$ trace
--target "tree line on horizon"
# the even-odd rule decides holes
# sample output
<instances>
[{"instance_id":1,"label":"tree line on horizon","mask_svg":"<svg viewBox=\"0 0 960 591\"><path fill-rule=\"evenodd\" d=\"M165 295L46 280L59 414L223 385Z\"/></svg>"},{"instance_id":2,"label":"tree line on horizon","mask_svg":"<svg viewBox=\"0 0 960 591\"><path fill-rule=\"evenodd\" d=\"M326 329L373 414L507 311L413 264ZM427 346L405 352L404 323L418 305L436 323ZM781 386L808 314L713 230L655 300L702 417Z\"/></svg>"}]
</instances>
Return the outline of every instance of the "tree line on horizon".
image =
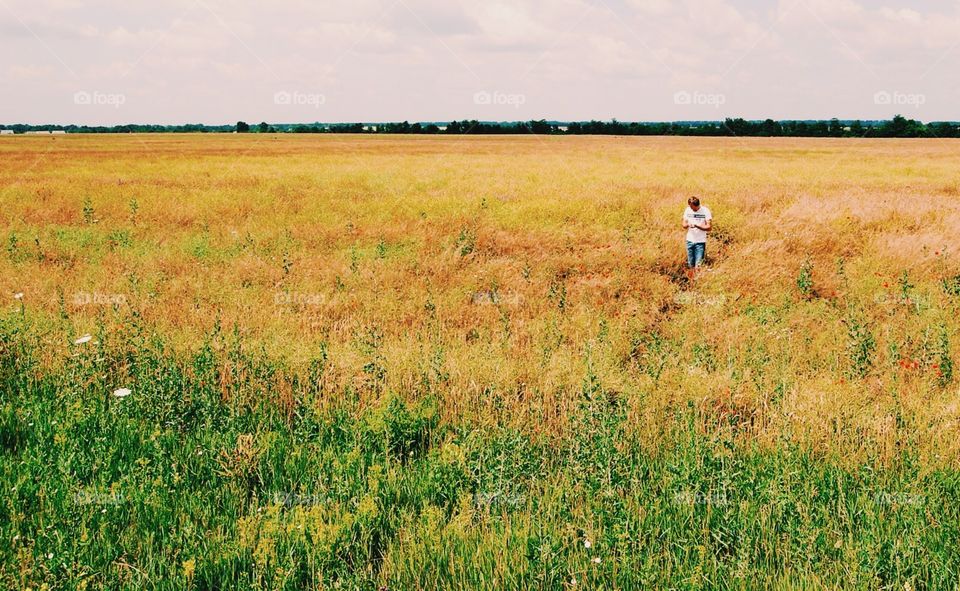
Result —
<instances>
[{"instance_id":1,"label":"tree line on horizon","mask_svg":"<svg viewBox=\"0 0 960 591\"><path fill-rule=\"evenodd\" d=\"M700 121L652 123L644 122L598 121L561 123L538 120L518 122L483 122L475 120L452 121L446 124L411 122L320 124L270 124L265 121L256 126L240 121L233 125L186 124L182 125L148 125L132 124L112 126L44 125L0 125L0 128L20 133L31 131L62 131L72 133L322 133L490 135L499 134L682 136L791 137L954 138L960 138L960 122L937 122L925 123L898 115L892 119L883 121L799 120L746 120L742 118L727 118L723 121Z\"/></svg>"}]
</instances>

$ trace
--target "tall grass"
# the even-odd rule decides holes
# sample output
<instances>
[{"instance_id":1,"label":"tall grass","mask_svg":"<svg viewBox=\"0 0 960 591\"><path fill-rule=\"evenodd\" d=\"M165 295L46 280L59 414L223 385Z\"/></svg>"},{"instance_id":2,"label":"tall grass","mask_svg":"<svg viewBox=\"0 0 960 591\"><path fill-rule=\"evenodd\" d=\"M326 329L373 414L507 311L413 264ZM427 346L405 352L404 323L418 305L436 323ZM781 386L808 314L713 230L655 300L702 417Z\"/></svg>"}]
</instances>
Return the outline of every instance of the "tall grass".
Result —
<instances>
[{"instance_id":1,"label":"tall grass","mask_svg":"<svg viewBox=\"0 0 960 591\"><path fill-rule=\"evenodd\" d=\"M743 441L716 416L706 418L691 404L676 408L662 426L669 444L649 450L629 425L627 403L587 370L572 419L577 425L566 438L554 442L512 428L440 421L430 395L408 402L389 392L375 406L361 407L347 396L321 410L311 375L292 372L242 348L205 347L186 358L173 355L159 338L149 338L134 351L104 341L87 343L54 372L40 371L35 339L23 333L23 317L5 317L0 338L2 390L0 483L7 492L0 507L1 581L7 588L242 588L246 589L353 588L595 588L676 587L753 588L759 586L949 588L959 583L960 489L954 470L924 467L910 451L853 467L790 443L771 450ZM115 384L128 384L133 393L122 399L111 395ZM292 384L288 399L275 397L277 383Z\"/></svg>"},{"instance_id":2,"label":"tall grass","mask_svg":"<svg viewBox=\"0 0 960 591\"><path fill-rule=\"evenodd\" d=\"M7 588L164 589L793 588L946 589L958 587L960 407L953 368L960 273L950 246L960 151L948 142L599 138L277 138L251 149L249 137L151 137L148 155L135 138L57 138L55 148L30 138L0 145L0 229L5 247L0 259L0 401L0 585ZM716 215L707 271L694 284L685 280L678 211L689 193L699 193Z\"/></svg>"}]
</instances>

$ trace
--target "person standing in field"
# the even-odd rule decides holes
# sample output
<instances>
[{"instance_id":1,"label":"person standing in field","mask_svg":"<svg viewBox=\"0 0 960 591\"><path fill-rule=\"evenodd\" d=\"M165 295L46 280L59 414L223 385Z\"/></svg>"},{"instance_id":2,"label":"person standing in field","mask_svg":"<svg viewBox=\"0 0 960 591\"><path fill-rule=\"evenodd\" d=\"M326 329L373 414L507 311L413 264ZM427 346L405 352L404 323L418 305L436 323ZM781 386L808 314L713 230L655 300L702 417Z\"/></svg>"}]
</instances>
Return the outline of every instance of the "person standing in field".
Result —
<instances>
[{"instance_id":1,"label":"person standing in field","mask_svg":"<svg viewBox=\"0 0 960 591\"><path fill-rule=\"evenodd\" d=\"M702 265L705 257L707 237L712 228L712 215L709 209L701 204L698 197L689 197L688 206L684 212L682 226L687 230L686 239L688 270L688 278L695 278L697 269Z\"/></svg>"}]
</instances>

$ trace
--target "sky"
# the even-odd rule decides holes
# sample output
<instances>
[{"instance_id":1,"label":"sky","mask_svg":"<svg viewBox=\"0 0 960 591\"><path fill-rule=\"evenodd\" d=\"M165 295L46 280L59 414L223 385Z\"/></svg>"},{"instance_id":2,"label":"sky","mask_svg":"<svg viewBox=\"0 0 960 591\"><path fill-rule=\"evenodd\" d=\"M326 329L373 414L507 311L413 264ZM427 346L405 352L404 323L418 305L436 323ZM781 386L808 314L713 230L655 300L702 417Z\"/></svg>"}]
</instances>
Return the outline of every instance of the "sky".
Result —
<instances>
[{"instance_id":1,"label":"sky","mask_svg":"<svg viewBox=\"0 0 960 591\"><path fill-rule=\"evenodd\" d=\"M888 118L898 113L923 121L960 120L960 0L885 1L819 0L357 0L334 2L311 0L163 0L0 0L0 123L113 124L135 123L336 122L487 120L620 120L629 121L712 120L735 116L753 119Z\"/></svg>"}]
</instances>

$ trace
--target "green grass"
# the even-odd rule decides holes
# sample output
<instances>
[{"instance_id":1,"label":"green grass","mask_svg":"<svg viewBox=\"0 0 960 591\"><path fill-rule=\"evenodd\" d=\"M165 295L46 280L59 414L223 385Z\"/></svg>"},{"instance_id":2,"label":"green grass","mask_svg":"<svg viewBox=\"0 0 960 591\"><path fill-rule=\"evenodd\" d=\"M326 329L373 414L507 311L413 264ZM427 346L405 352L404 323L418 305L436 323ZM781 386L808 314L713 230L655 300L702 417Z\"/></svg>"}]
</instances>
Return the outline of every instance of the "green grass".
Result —
<instances>
[{"instance_id":1,"label":"green grass","mask_svg":"<svg viewBox=\"0 0 960 591\"><path fill-rule=\"evenodd\" d=\"M953 589L960 583L960 479L954 470L924 468L906 451L890 462L870 461L853 467L786 442L764 450L713 424L692 405L677 409L660 428L668 444L651 450L632 434L623 398L607 390L587 365L572 434L556 441L501 427L483 427L439 418L431 380L412 392L383 392L376 404L364 406L349 388L332 400L318 393L326 363L323 350L307 368L289 368L260 352L245 350L238 335L216 331L199 351L178 354L131 321L116 333L103 329L91 343L67 346L57 364L41 363L43 332L19 311L0 320L0 571L2 588L65 589L519 589L604 588L745 589L762 588ZM126 399L111 396L118 386L134 390Z\"/></svg>"}]
</instances>

